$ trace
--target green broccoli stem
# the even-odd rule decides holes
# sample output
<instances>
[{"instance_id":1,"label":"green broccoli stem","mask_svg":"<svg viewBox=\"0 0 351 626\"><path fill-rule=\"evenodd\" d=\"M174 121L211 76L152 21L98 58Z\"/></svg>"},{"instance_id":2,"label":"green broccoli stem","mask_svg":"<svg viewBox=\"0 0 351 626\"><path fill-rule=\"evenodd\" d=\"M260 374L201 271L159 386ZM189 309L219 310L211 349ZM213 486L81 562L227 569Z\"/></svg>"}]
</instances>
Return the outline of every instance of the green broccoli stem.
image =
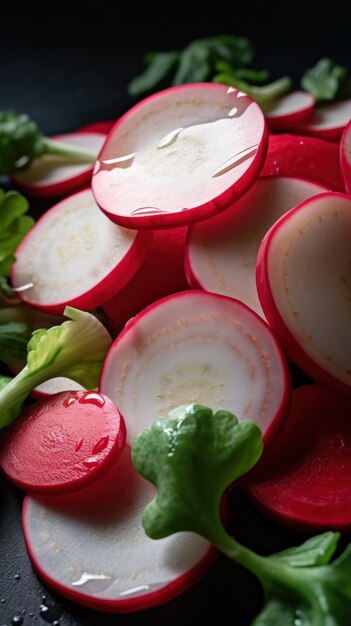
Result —
<instances>
[{"instance_id":1,"label":"green broccoli stem","mask_svg":"<svg viewBox=\"0 0 351 626\"><path fill-rule=\"evenodd\" d=\"M241 80L230 74L219 74L214 79L215 82L228 85L240 90L247 94L261 106L264 110L268 111L270 106L280 97L290 91L292 87L292 82L289 76L285 76L266 85L262 86L251 85Z\"/></svg>"},{"instance_id":2,"label":"green broccoli stem","mask_svg":"<svg viewBox=\"0 0 351 626\"><path fill-rule=\"evenodd\" d=\"M44 143L46 149L44 154L47 154L59 157L70 163L94 163L98 157L98 152L67 143L59 142L45 138Z\"/></svg>"}]
</instances>

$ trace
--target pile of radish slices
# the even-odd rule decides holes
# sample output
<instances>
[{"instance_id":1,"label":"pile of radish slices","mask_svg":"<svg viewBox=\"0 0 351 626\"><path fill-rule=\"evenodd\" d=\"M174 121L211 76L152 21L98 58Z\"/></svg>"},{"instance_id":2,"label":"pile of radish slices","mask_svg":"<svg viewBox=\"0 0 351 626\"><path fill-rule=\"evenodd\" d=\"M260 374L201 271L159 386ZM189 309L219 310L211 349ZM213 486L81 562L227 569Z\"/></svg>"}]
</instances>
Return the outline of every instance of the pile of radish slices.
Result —
<instances>
[{"instance_id":1,"label":"pile of radish slices","mask_svg":"<svg viewBox=\"0 0 351 626\"><path fill-rule=\"evenodd\" d=\"M351 196L351 101L325 106L313 112L314 98L302 93L289 94L266 117L249 96L224 85L200 83L168 89L137 104L117 122L93 125L70 135L68 141L100 150L94 169L75 165L56 167L51 161L14 177L14 184L35 196L63 195L75 190L43 215L18 248L11 281L25 304L45 313L62 314L66 304L87 310L99 307L116 336L102 370L99 390L70 390L66 381L47 383L44 399L33 405L12 425L1 442L0 463L8 478L29 492L24 502L23 525L28 550L37 573L59 593L85 605L107 611L136 611L162 603L179 594L201 577L214 560L214 552L205 540L184 532L153 543L142 530L141 512L154 490L132 467L130 448L137 434L180 404L196 403L229 410L242 419L254 420L262 430L266 450L259 464L241 481L245 491L263 512L281 522L304 529L351 529L350 451L351 438ZM316 383L291 391L288 360L295 362ZM289 132L269 136L268 127ZM81 189L92 178L91 188Z\"/></svg>"}]
</instances>

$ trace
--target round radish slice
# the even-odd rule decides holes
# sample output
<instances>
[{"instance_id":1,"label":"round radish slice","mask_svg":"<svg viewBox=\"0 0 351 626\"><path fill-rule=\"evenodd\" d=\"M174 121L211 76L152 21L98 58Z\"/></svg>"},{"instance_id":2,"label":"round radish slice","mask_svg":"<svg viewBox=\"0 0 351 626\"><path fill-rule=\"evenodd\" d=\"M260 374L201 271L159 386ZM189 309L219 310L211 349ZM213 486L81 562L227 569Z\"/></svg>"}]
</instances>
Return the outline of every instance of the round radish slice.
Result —
<instances>
[{"instance_id":1,"label":"round radish slice","mask_svg":"<svg viewBox=\"0 0 351 626\"><path fill-rule=\"evenodd\" d=\"M138 611L170 600L198 581L212 563L215 555L208 542L199 536L189 532L177 533L169 537L155 541L147 537L142 526L141 511L154 495L154 487L135 472L130 457L130 448L126 447L119 462L120 472L119 480L115 481L114 493L108 502L91 501L89 506L81 506L79 499L69 506L61 505L59 498L49 504L29 496L25 498L23 514L23 528L28 551L34 567L43 580L57 592L77 602L105 611L126 612Z\"/></svg>"},{"instance_id":2,"label":"round radish slice","mask_svg":"<svg viewBox=\"0 0 351 626\"><path fill-rule=\"evenodd\" d=\"M285 524L308 530L324 530L331 529L345 531L351 529L351 491L350 487L351 457L350 453L351 445L351 402L318 385L311 385L293 390L292 408L284 428L272 447L243 481L254 503L268 515Z\"/></svg>"},{"instance_id":3,"label":"round radish slice","mask_svg":"<svg viewBox=\"0 0 351 626\"><path fill-rule=\"evenodd\" d=\"M351 119L342 135L340 146L340 162L345 185L347 193L351 195Z\"/></svg>"},{"instance_id":4,"label":"round radish slice","mask_svg":"<svg viewBox=\"0 0 351 626\"><path fill-rule=\"evenodd\" d=\"M146 308L129 323L112 345L104 364L100 382L101 390L116 403L126 422L129 443L155 420L179 405L195 403L211 406L213 410L224 408L235 413L240 419L251 419L259 425L266 441L280 427L285 411L289 393L289 381L286 364L279 345L266 324L254 313L243 304L233 299L200 291L190 291L172 295Z\"/></svg>"},{"instance_id":5,"label":"round radish slice","mask_svg":"<svg viewBox=\"0 0 351 626\"><path fill-rule=\"evenodd\" d=\"M293 207L309 197L325 191L326 188L310 182L295 178L273 177L265 177L257 180L253 187L237 202L223 214L194 225L189 230L186 257L186 263L188 279L193 288L200 288L239 299L259 314L264 317L257 293L255 275L257 255L262 239L270 227L276 220Z\"/></svg>"},{"instance_id":6,"label":"round radish slice","mask_svg":"<svg viewBox=\"0 0 351 626\"><path fill-rule=\"evenodd\" d=\"M13 176L13 180L16 186L22 190L25 194L31 197L54 197L70 193L90 183L91 178L93 171L94 163L86 164L71 164L64 161L58 157L51 155L46 155L38 159L33 161L28 169ZM95 151L97 156L106 139L106 134L89 132L79 132L75 133L56 136L51 138L56 141Z\"/></svg>"},{"instance_id":7,"label":"round radish slice","mask_svg":"<svg viewBox=\"0 0 351 626\"><path fill-rule=\"evenodd\" d=\"M307 200L278 220L267 234L259 251L257 270L257 288L263 310L271 326L275 329L293 360L313 378L338 392L351 395L351 339L350 326L351 304L350 294L351 276L351 199L339 193L325 193Z\"/></svg>"},{"instance_id":8,"label":"round radish slice","mask_svg":"<svg viewBox=\"0 0 351 626\"><path fill-rule=\"evenodd\" d=\"M79 128L76 132L83 133L81 132L91 133L91 132L104 134L107 135L110 131L116 122L116 120L104 120L106 121L95 122L85 125Z\"/></svg>"},{"instance_id":9,"label":"round radish slice","mask_svg":"<svg viewBox=\"0 0 351 626\"><path fill-rule=\"evenodd\" d=\"M180 225L200 220L220 212L246 191L256 178L262 166L266 151L267 135L264 117L258 105L246 95L232 88L217 84L198 83L171 88L145 99L120 118L111 132L99 156L94 172L92 187L97 203L112 221L133 228L162 228Z\"/></svg>"},{"instance_id":10,"label":"round radish slice","mask_svg":"<svg viewBox=\"0 0 351 626\"><path fill-rule=\"evenodd\" d=\"M98 209L90 190L85 190L63 200L43 215L22 242L16 252L16 262L12 269L12 286L30 285L29 288L20 292L21 299L28 304L53 313L62 313L67 304L83 309L94 308L110 298L128 282L140 265L146 253L147 234L130 231L111 223Z\"/></svg>"},{"instance_id":11,"label":"round radish slice","mask_svg":"<svg viewBox=\"0 0 351 626\"><path fill-rule=\"evenodd\" d=\"M294 91L277 99L275 103L269 108L265 114L266 118L271 129L278 129L291 128L298 124L305 122L310 118L313 112L315 104L315 99L312 94L302 91Z\"/></svg>"},{"instance_id":12,"label":"round radish slice","mask_svg":"<svg viewBox=\"0 0 351 626\"><path fill-rule=\"evenodd\" d=\"M80 384L73 380L65 377L56 377L42 383L32 390L30 395L34 398L43 399L55 394L66 391L84 391L85 389Z\"/></svg>"},{"instance_id":13,"label":"round radish slice","mask_svg":"<svg viewBox=\"0 0 351 626\"><path fill-rule=\"evenodd\" d=\"M347 100L335 102L329 104L319 105L315 110L309 121L303 124L296 126L296 130L302 134L310 135L332 141L337 141L340 137L345 127L351 119L351 99Z\"/></svg>"},{"instance_id":14,"label":"round radish slice","mask_svg":"<svg viewBox=\"0 0 351 626\"><path fill-rule=\"evenodd\" d=\"M125 429L124 422L113 402L102 394L94 391L76 392L78 391L60 393L28 407L6 432L0 446L0 466L10 480L20 487L34 491L53 493L67 492L79 489L96 480L119 458L125 444Z\"/></svg>"}]
</instances>

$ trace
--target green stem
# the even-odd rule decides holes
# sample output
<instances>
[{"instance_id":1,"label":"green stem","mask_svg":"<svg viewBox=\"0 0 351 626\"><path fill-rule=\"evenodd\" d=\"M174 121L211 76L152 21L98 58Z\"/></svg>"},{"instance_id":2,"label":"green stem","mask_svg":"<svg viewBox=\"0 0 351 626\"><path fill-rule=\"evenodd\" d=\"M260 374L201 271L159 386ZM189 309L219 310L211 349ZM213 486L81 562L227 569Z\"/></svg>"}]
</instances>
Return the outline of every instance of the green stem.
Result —
<instances>
[{"instance_id":1,"label":"green stem","mask_svg":"<svg viewBox=\"0 0 351 626\"><path fill-rule=\"evenodd\" d=\"M97 160L98 152L73 145L72 144L55 141L49 139L45 139L46 153L55 156L59 157L70 163L93 163Z\"/></svg>"},{"instance_id":2,"label":"green stem","mask_svg":"<svg viewBox=\"0 0 351 626\"><path fill-rule=\"evenodd\" d=\"M215 82L226 84L242 91L250 96L254 100L267 112L269 111L269 107L280 97L290 91L292 87L292 82L288 75L274 81L267 85L262 86L250 85L244 81L237 79L234 75L224 74L220 74L215 77Z\"/></svg>"}]
</instances>

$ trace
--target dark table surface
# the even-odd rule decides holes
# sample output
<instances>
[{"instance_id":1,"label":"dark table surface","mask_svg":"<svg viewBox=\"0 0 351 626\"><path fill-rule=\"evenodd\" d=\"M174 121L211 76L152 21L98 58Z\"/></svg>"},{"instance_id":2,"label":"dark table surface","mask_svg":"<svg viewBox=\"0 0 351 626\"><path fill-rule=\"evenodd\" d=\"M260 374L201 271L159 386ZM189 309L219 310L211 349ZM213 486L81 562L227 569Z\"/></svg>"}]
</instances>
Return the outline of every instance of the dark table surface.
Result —
<instances>
[{"instance_id":1,"label":"dark table surface","mask_svg":"<svg viewBox=\"0 0 351 626\"><path fill-rule=\"evenodd\" d=\"M251 37L256 49L256 66L270 69L273 77L289 73L297 84L304 68L312 65L322 56L329 56L351 68L349 37L350 11L337 2L323 8L312 3L250 2L245 5L216 3L210 8L199 4L192 19L188 19L189 10L175 4L154 2L152 6L109 6L104 2L51 2L43 7L36 3L16 3L4 1L0 9L0 110L11 108L30 113L45 133L60 133L93 121L116 118L133 104L127 93L127 82L142 70L142 55L149 50L180 49L193 38L230 32ZM42 626L46 623L59 622L60 626L120 625L135 626L143 624L196 626L215 622L222 625L248 626L262 603L261 591L255 579L248 573L221 556L201 583L166 605L137 614L103 614L79 606L58 597L45 587L33 572L24 545L21 527L22 493L0 478L0 626L22 623L26 626ZM240 541L265 555L301 542L308 536L269 521L258 513L237 487L230 495L230 529ZM44 204L32 203L32 211L37 213L43 210ZM303 383L303 377L294 371L295 384Z\"/></svg>"}]
</instances>

